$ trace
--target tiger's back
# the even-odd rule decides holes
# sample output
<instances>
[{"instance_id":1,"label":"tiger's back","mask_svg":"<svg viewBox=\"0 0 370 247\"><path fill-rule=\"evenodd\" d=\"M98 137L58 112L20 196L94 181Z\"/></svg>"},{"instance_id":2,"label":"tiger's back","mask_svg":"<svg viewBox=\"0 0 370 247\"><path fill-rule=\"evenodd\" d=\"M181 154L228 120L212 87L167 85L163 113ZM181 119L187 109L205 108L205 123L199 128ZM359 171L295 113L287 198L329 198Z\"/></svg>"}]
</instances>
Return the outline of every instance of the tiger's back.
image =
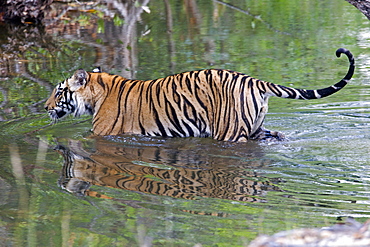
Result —
<instances>
[{"instance_id":1,"label":"tiger's back","mask_svg":"<svg viewBox=\"0 0 370 247\"><path fill-rule=\"evenodd\" d=\"M257 109L262 109L264 100L258 90L253 90L256 85L256 80L240 73L214 69L183 73L156 80L146 81L127 80L123 78L112 76L109 81L111 84L104 84L108 92L101 106L97 111L93 119L94 133L101 135L116 135L122 133L133 133L154 136L187 137L191 136L200 137L211 137L224 140L234 140L236 136L247 138L248 133L252 133L252 127L247 123L256 121L259 111L250 111L247 106L252 105ZM100 75L92 72L90 82L98 83ZM244 82L250 80L249 84Z\"/></svg>"},{"instance_id":2,"label":"tiger's back","mask_svg":"<svg viewBox=\"0 0 370 247\"><path fill-rule=\"evenodd\" d=\"M79 70L70 78L59 84L46 103L46 107L51 118L55 120L71 113L76 116L87 113L93 114L93 132L98 135L117 135L125 133L170 137L211 137L218 140L229 141L245 141L249 139L284 138L280 133L266 130L262 126L268 107L268 97L273 96L300 99L315 99L331 95L345 86L353 74L354 66L354 60L352 55L348 50L338 49L337 56L345 52L350 62L350 66L346 76L339 82L332 86L317 90L305 90L286 87L256 79L241 73L227 70L209 69L182 73L155 80L130 80L119 76L100 72L94 73Z\"/></svg>"}]
</instances>

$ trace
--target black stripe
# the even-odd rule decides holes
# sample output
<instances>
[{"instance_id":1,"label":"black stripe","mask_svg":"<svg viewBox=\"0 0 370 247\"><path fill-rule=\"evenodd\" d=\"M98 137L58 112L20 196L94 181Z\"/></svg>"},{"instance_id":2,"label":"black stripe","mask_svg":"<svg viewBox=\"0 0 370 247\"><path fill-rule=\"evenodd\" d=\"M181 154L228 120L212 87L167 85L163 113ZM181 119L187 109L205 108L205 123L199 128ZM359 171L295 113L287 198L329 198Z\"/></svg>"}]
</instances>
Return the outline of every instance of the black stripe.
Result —
<instances>
[{"instance_id":1,"label":"black stripe","mask_svg":"<svg viewBox=\"0 0 370 247\"><path fill-rule=\"evenodd\" d=\"M190 80L189 75L186 75L185 77L185 81L187 89L189 90L191 94L193 94L192 87L192 83L193 83L191 79Z\"/></svg>"},{"instance_id":2,"label":"black stripe","mask_svg":"<svg viewBox=\"0 0 370 247\"><path fill-rule=\"evenodd\" d=\"M258 101L257 103L254 91L254 84L252 80L250 80L248 84L248 86L250 89L252 99L253 103L253 105L255 113L255 117L259 117L258 116L260 112L259 110L260 110L259 106L258 105Z\"/></svg>"},{"instance_id":3,"label":"black stripe","mask_svg":"<svg viewBox=\"0 0 370 247\"><path fill-rule=\"evenodd\" d=\"M116 114L116 116L112 125L110 132L112 132L116 125L118 121L121 114L121 104L123 96L123 92L125 91L126 82L129 80L121 80L119 84L120 84L119 92L117 96L117 100L118 108ZM129 81L132 82L132 83L128 89L124 100L124 105L127 105L127 102L128 96L130 92L135 86L138 81ZM124 116L121 117L124 118ZM122 121L124 121L123 119Z\"/></svg>"},{"instance_id":4,"label":"black stripe","mask_svg":"<svg viewBox=\"0 0 370 247\"><path fill-rule=\"evenodd\" d=\"M182 136L186 136L185 132L182 129L179 120L177 116L177 112L176 111L169 101L166 100L165 106L165 110L167 117L173 126L175 127L178 132L182 134Z\"/></svg>"},{"instance_id":5,"label":"black stripe","mask_svg":"<svg viewBox=\"0 0 370 247\"><path fill-rule=\"evenodd\" d=\"M252 132L251 131L251 123L250 123L248 118L247 118L245 110L245 106L248 108L248 112L249 110L248 106L245 102L247 96L248 98L250 95L245 93L246 89L246 84L248 83L249 86L249 82L252 81L250 77L244 77L241 82L241 91L240 95L241 109L241 114L243 122L245 123L248 129L248 133ZM249 80L246 82L247 78Z\"/></svg>"},{"instance_id":6,"label":"black stripe","mask_svg":"<svg viewBox=\"0 0 370 247\"><path fill-rule=\"evenodd\" d=\"M159 115L157 111L154 106L155 105L153 105L153 109L152 109L154 116L153 115L154 119L154 120L161 134L157 133L153 133L156 135L159 135L165 137L167 137L167 135L164 127L159 118ZM154 104L153 103L152 101L151 104Z\"/></svg>"},{"instance_id":7,"label":"black stripe","mask_svg":"<svg viewBox=\"0 0 370 247\"><path fill-rule=\"evenodd\" d=\"M188 132L188 136L193 136L194 138L195 134L193 128L184 121L182 121L183 126L184 125Z\"/></svg>"},{"instance_id":8,"label":"black stripe","mask_svg":"<svg viewBox=\"0 0 370 247\"><path fill-rule=\"evenodd\" d=\"M193 104L189 101L188 100L186 97L182 97L183 101L183 111L186 118L188 120L195 125L196 125L196 121L195 120L197 117L197 111ZM188 111L189 108L191 112L195 119L191 119L188 113L189 109Z\"/></svg>"},{"instance_id":9,"label":"black stripe","mask_svg":"<svg viewBox=\"0 0 370 247\"><path fill-rule=\"evenodd\" d=\"M103 88L103 91L105 89L105 85L103 79L102 81L102 76L100 75L98 75L97 80L98 84Z\"/></svg>"},{"instance_id":10,"label":"black stripe","mask_svg":"<svg viewBox=\"0 0 370 247\"><path fill-rule=\"evenodd\" d=\"M304 90L300 90L298 91L295 89L283 86L278 85L278 86L280 89L288 94L288 98L295 98L297 97L297 93L304 97L305 97L306 94L305 94Z\"/></svg>"},{"instance_id":11,"label":"black stripe","mask_svg":"<svg viewBox=\"0 0 370 247\"><path fill-rule=\"evenodd\" d=\"M282 97L282 93L280 91L278 87L277 89L277 85L270 83L267 85L273 93L279 97Z\"/></svg>"}]
</instances>

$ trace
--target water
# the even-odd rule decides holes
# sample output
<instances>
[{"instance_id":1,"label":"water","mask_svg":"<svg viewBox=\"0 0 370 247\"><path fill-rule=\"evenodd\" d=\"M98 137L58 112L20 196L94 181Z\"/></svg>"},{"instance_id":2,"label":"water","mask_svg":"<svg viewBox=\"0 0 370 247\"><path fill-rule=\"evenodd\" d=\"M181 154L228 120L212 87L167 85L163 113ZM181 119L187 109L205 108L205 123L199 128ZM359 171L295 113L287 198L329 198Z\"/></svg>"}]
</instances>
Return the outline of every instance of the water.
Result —
<instances>
[{"instance_id":1,"label":"water","mask_svg":"<svg viewBox=\"0 0 370 247\"><path fill-rule=\"evenodd\" d=\"M70 11L58 21L66 5L52 9L46 28L1 26L0 126L1 130L0 147L0 234L3 246L196 246L245 246L260 234L270 234L289 229L329 226L350 215L362 223L369 218L369 186L370 131L368 52L369 45L368 20L346 1L290 1L266 1L224 2L194 1L144 1L136 7L128 4L118 10L115 0L109 9L103 5L93 6L94 11ZM348 66L346 58L336 58L334 52L339 47L349 48L356 57L356 70L354 78L346 88L329 98L311 101L299 101L271 98L265 124L268 129L282 131L289 139L284 142L250 142L246 144L230 143L198 138L154 138L135 136L95 137L90 134L91 120L88 116L78 119L68 118L52 126L43 109L43 104L54 85L81 67L88 70L100 65L106 71L131 78L152 79L183 71L205 68L224 68L244 72L258 78L294 87L317 88L332 84L344 76Z\"/></svg>"}]
</instances>

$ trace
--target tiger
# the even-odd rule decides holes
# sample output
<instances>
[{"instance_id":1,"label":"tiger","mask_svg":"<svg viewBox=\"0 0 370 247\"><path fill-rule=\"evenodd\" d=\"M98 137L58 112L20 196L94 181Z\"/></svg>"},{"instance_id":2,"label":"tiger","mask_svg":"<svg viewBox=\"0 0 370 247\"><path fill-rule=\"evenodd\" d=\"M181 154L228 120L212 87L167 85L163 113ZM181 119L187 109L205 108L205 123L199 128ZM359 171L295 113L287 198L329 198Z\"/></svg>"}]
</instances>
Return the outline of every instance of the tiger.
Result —
<instances>
[{"instance_id":1,"label":"tiger","mask_svg":"<svg viewBox=\"0 0 370 247\"><path fill-rule=\"evenodd\" d=\"M92 122L92 131L94 135L100 136L128 134L169 137L209 137L220 141L243 142L250 140L284 140L285 136L277 131L270 131L264 128L263 124L268 108L268 100L270 96L294 99L319 99L330 95L342 89L354 75L355 61L351 52L344 48L340 48L335 52L338 58L344 53L349 59L349 68L346 75L338 83L322 89L314 90L296 89L257 79L242 73L223 69L206 69L181 73L154 80L143 80L129 79L103 72L99 68L94 72L88 72L79 68L73 75L56 86L45 104L45 108L53 123L67 115L72 114L76 117L85 114L93 115Z\"/></svg>"}]
</instances>

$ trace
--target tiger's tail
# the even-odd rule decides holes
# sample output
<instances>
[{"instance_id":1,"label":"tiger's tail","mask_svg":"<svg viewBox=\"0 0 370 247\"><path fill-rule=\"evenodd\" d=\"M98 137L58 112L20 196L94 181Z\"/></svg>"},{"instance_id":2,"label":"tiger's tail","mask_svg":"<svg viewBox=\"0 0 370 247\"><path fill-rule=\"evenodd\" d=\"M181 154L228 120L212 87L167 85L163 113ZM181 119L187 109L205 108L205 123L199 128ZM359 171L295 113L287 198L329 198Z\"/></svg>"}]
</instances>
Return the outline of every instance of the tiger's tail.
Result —
<instances>
[{"instance_id":1,"label":"tiger's tail","mask_svg":"<svg viewBox=\"0 0 370 247\"><path fill-rule=\"evenodd\" d=\"M282 97L283 98L302 99L306 100L323 98L335 93L345 87L353 75L355 67L355 61L353 56L351 52L344 48L339 48L336 52L336 57L340 57L342 53L348 57L349 63L349 68L347 73L343 79L337 83L333 85L326 88L315 90L311 90L297 89L283 86L271 83L268 88L269 88L268 94L272 96Z\"/></svg>"}]
</instances>

